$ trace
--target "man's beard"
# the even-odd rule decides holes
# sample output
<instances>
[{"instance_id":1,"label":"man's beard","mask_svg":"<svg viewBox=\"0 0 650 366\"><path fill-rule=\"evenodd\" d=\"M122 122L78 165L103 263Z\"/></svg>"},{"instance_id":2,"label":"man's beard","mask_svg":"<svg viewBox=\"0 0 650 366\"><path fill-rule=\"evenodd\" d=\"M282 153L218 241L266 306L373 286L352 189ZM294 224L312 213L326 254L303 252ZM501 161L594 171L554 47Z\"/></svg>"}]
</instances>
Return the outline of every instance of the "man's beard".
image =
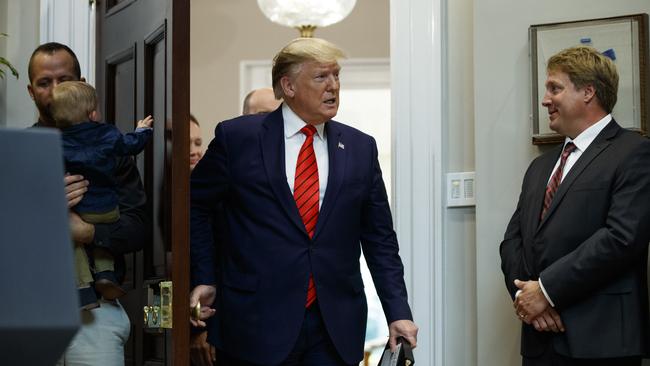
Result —
<instances>
[{"instance_id":1,"label":"man's beard","mask_svg":"<svg viewBox=\"0 0 650 366\"><path fill-rule=\"evenodd\" d=\"M39 115L40 113L39 120L42 122L54 126L55 123L52 115L51 106L49 105L38 105Z\"/></svg>"}]
</instances>

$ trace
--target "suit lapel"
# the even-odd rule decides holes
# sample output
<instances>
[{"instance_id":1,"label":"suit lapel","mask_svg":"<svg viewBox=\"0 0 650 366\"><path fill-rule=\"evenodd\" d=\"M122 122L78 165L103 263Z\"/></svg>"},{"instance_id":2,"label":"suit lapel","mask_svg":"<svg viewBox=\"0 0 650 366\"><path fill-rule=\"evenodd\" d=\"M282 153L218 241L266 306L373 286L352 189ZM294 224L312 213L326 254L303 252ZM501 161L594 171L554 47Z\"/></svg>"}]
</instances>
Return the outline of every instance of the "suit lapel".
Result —
<instances>
[{"instance_id":1,"label":"suit lapel","mask_svg":"<svg viewBox=\"0 0 650 366\"><path fill-rule=\"evenodd\" d=\"M341 132L337 127L335 123L330 121L326 124L325 128L327 140L329 163L328 182L318 219L314 236L315 240L324 226L333 208L340 189L344 180L346 162L345 143Z\"/></svg>"},{"instance_id":2,"label":"suit lapel","mask_svg":"<svg viewBox=\"0 0 650 366\"><path fill-rule=\"evenodd\" d=\"M559 205L569 189L576 179L589 165L592 161L604 151L611 143L611 139L616 136L621 127L613 120L601 131L601 132L589 146L586 151L582 154L562 181L557 190L554 196L550 206L545 216L538 227L538 231L553 213Z\"/></svg>"},{"instance_id":3,"label":"suit lapel","mask_svg":"<svg viewBox=\"0 0 650 366\"><path fill-rule=\"evenodd\" d=\"M282 108L278 108L267 116L263 123L264 127L263 131L260 137L261 148L264 165L269 182L278 201L294 224L307 235L306 230L302 221L289 187L287 181L285 162L284 125L282 115Z\"/></svg>"}]
</instances>

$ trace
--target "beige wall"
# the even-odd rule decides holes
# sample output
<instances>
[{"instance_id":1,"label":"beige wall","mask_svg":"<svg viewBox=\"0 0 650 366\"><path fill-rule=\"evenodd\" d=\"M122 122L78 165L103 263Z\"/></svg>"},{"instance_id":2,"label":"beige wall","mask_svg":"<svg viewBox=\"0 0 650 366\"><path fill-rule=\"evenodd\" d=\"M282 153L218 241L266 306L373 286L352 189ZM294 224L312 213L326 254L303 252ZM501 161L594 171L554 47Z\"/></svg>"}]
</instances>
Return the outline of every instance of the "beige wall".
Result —
<instances>
[{"instance_id":1,"label":"beige wall","mask_svg":"<svg viewBox=\"0 0 650 366\"><path fill-rule=\"evenodd\" d=\"M477 366L476 351L476 275L476 211L474 207L445 208L443 226L444 294L444 316L446 323L443 332L444 351L442 365ZM473 0L448 0L446 12L446 55L442 55L445 62L443 73L443 103L447 117L444 123L443 156L444 172L474 171L474 117L473 98L474 94L473 73Z\"/></svg>"},{"instance_id":2,"label":"beige wall","mask_svg":"<svg viewBox=\"0 0 650 366\"><path fill-rule=\"evenodd\" d=\"M217 122L236 116L241 112L239 97L239 64L241 60L270 60L280 48L299 34L297 30L277 25L264 17L255 0L191 0L191 111L201 123L205 145L211 140L214 128ZM389 57L389 0L358 0L356 6L348 17L340 23L323 29L317 29L315 35L333 42L345 50L348 56L356 58L381 57Z\"/></svg>"},{"instance_id":3,"label":"beige wall","mask_svg":"<svg viewBox=\"0 0 650 366\"><path fill-rule=\"evenodd\" d=\"M538 24L607 17L650 12L650 0L632 0L615 2L602 0L551 0L542 2L534 0L474 0L474 99L477 198L476 221L477 253L477 357L479 366L514 366L520 364L519 347L520 324L514 315L510 299L505 289L498 250L507 223L515 208L525 170L532 159L540 153L540 149L531 146L530 105L530 94L528 40L528 27L532 24Z\"/></svg>"}]
</instances>

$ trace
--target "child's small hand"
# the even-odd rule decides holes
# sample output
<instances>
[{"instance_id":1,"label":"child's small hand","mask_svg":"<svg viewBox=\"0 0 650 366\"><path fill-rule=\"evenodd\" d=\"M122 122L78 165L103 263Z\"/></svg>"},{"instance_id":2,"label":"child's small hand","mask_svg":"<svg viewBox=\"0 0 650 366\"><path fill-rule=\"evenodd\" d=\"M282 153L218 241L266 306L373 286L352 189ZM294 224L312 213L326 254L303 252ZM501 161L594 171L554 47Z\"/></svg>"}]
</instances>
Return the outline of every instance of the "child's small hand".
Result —
<instances>
[{"instance_id":1,"label":"child's small hand","mask_svg":"<svg viewBox=\"0 0 650 366\"><path fill-rule=\"evenodd\" d=\"M143 128L152 127L153 119L154 118L150 115L143 119L144 120L139 120L137 124L137 128Z\"/></svg>"}]
</instances>

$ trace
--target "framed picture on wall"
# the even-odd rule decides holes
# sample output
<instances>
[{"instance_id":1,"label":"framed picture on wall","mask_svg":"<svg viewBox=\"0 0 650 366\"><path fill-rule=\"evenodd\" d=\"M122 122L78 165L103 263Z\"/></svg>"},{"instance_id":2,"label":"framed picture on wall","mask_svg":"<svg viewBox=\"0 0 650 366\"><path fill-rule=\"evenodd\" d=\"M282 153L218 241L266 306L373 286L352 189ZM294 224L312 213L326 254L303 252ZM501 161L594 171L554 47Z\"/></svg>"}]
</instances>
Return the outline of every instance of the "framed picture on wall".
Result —
<instances>
[{"instance_id":1,"label":"framed picture on wall","mask_svg":"<svg viewBox=\"0 0 650 366\"><path fill-rule=\"evenodd\" d=\"M633 15L580 21L535 25L530 26L529 30L532 88L531 99L532 143L536 145L564 142L564 138L550 129L546 108L541 105L545 92L546 70L546 62L551 56L564 49L575 46L584 45L593 47L614 61L619 74L618 99L612 114L618 123L623 127L647 135L648 118L650 118L650 80L648 24L648 14Z\"/></svg>"}]
</instances>

